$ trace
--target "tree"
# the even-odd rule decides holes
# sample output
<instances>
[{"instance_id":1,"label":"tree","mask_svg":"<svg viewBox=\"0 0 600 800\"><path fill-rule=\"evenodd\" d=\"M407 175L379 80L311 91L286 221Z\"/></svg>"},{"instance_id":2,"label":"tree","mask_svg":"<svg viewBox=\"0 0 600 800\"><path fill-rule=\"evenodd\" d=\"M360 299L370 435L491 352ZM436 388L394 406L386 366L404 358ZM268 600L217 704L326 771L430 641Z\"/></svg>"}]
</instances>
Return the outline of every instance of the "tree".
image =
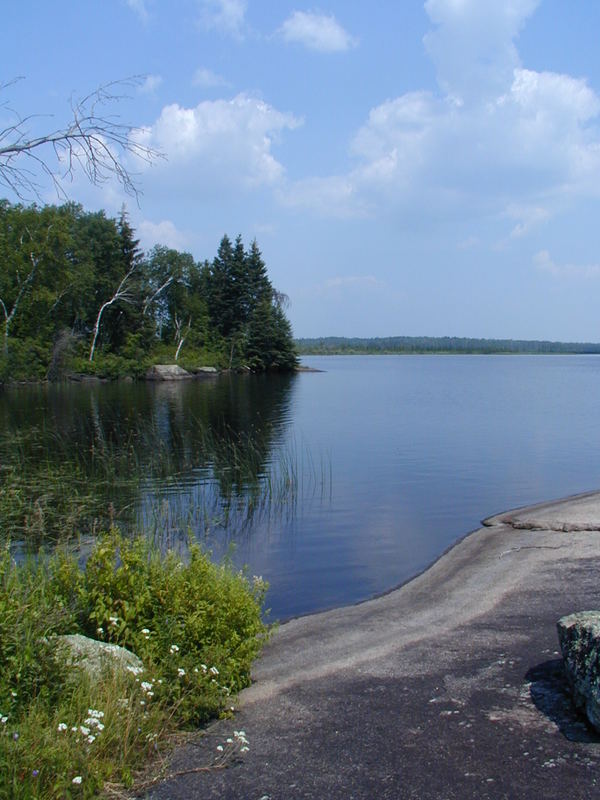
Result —
<instances>
[{"instance_id":1,"label":"tree","mask_svg":"<svg viewBox=\"0 0 600 800\"><path fill-rule=\"evenodd\" d=\"M11 110L7 102L0 104L0 109L13 115L15 121L0 131L0 183L11 190L22 200L35 196L39 198L42 187L36 172L46 176L61 197L66 197L62 184L66 178L72 180L77 167L81 168L92 184L99 185L111 178L116 178L128 194L138 197L139 191L132 174L125 165L125 156L132 155L149 164L163 156L136 136L136 127L122 122L118 116L107 112L107 108L124 99L126 89L141 84L143 76L136 76L128 79L106 83L81 99L71 101L71 119L63 126L37 136L31 135L29 129L37 115L22 116ZM15 80L0 84L0 91L5 91Z\"/></svg>"},{"instance_id":2,"label":"tree","mask_svg":"<svg viewBox=\"0 0 600 800\"><path fill-rule=\"evenodd\" d=\"M53 315L69 287L69 269L65 254L71 243L67 214L64 210L49 206L39 209L35 207L25 208L19 205L12 206L5 201L0 201L0 309L3 325L3 353L7 356L9 340L16 326L21 339L32 336L41 340L51 340L54 326Z\"/></svg>"}]
</instances>

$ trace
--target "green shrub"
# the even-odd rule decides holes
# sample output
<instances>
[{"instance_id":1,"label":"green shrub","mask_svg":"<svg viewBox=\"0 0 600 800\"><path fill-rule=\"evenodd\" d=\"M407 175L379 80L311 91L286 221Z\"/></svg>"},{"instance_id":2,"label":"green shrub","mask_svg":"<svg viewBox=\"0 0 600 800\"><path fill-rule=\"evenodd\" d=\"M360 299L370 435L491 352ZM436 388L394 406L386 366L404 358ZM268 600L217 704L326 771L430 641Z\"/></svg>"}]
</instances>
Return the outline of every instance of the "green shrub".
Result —
<instances>
[{"instance_id":1,"label":"green shrub","mask_svg":"<svg viewBox=\"0 0 600 800\"><path fill-rule=\"evenodd\" d=\"M67 551L17 566L5 546L0 552L0 798L24 798L93 797L107 780L130 784L132 772L174 726L197 724L226 711L231 703L230 694L248 684L251 664L269 633L260 616L266 586L259 578L251 581L228 565L216 565L194 544L185 561L173 552L162 554L143 538L128 540L114 529L98 538L83 570ZM77 666L66 667L54 637L66 633L80 633L127 647L140 657L145 668L141 674L105 671L99 679L93 681Z\"/></svg>"}]
</instances>

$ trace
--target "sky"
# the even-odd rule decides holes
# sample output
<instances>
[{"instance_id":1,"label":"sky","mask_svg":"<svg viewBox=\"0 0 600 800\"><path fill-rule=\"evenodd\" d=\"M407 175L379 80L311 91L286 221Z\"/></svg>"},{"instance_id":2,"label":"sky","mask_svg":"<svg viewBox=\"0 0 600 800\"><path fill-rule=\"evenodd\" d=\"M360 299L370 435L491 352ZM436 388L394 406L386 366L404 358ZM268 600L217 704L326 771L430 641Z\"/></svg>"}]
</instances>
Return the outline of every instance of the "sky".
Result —
<instances>
[{"instance_id":1,"label":"sky","mask_svg":"<svg viewBox=\"0 0 600 800\"><path fill-rule=\"evenodd\" d=\"M434 335L600 342L600 3L596 0L343 0L321 0L317 6L297 0L25 0L4 7L0 43L3 88L0 94L0 130L28 114L30 135L47 132L69 121L70 102L108 82L143 75L113 110L136 128L136 140L165 154L153 166L127 161L140 187L139 205L114 182L94 188L80 173L63 186L70 199L117 216L123 203L145 250L158 243L191 252L197 259L213 258L223 234L258 242L274 285L290 297L288 313L296 337ZM42 202L60 202L48 184L41 191Z\"/></svg>"}]
</instances>

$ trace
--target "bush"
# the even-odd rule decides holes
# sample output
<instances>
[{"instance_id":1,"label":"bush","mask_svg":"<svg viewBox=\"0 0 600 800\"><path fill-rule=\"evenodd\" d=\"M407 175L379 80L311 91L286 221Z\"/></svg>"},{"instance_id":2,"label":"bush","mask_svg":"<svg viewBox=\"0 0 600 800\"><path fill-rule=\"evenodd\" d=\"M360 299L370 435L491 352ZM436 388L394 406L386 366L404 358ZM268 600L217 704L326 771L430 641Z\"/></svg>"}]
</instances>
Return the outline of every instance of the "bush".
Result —
<instances>
[{"instance_id":1,"label":"bush","mask_svg":"<svg viewBox=\"0 0 600 800\"><path fill-rule=\"evenodd\" d=\"M214 565L197 545L191 545L186 561L172 551L164 555L144 539L127 540L115 529L99 538L83 570L66 551L22 565L15 565L6 546L0 553L0 798L93 797L107 780L130 783L132 771L174 726L197 724L224 712L231 702L230 695L248 684L251 664L269 633L260 616L266 586L259 578L251 581L228 565ZM145 668L142 674L107 672L93 682L81 668L65 666L54 637L67 631L126 646L140 657Z\"/></svg>"}]
</instances>

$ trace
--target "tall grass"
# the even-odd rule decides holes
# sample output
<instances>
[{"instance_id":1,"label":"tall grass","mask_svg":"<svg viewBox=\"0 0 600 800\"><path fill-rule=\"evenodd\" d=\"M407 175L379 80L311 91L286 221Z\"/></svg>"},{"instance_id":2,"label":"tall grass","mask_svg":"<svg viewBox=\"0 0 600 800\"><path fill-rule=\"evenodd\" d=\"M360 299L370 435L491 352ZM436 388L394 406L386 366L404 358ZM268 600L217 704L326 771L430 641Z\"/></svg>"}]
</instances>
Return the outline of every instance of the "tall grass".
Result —
<instances>
[{"instance_id":1,"label":"tall grass","mask_svg":"<svg viewBox=\"0 0 600 800\"><path fill-rule=\"evenodd\" d=\"M81 537L95 536L99 530L117 524L125 530L148 529L157 537L186 536L189 528L201 535L220 527L232 535L249 528L257 520L288 517L296 513L299 500L311 495L331 493L331 462L321 457L317 464L308 447L298 447L294 441L272 447L260 432L236 432L224 426L219 430L196 424L188 441L167 440L155 419L129 430L124 440L98 433L93 427L78 439L78 447L68 438L38 425L25 431L5 431L0 434L0 541L9 539L29 549Z\"/></svg>"}]
</instances>

